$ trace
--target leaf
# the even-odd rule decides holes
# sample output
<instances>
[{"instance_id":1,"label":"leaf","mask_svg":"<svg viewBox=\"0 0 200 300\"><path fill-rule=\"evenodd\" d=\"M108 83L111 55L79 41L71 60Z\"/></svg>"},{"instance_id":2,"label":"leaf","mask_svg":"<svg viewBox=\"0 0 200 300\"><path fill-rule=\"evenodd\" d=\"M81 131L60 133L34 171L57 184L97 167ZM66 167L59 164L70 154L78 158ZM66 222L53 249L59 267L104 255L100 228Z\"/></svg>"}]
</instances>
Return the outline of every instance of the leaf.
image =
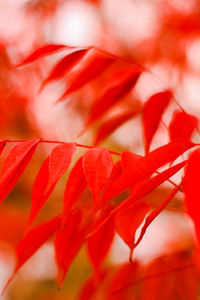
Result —
<instances>
[{"instance_id":1,"label":"leaf","mask_svg":"<svg viewBox=\"0 0 200 300\"><path fill-rule=\"evenodd\" d=\"M88 51L90 49L88 48L86 49L77 50L65 56L60 60L58 62L51 71L48 77L46 78L41 87L42 88L50 81L58 79L63 76L73 68L84 56Z\"/></svg>"},{"instance_id":2,"label":"leaf","mask_svg":"<svg viewBox=\"0 0 200 300\"><path fill-rule=\"evenodd\" d=\"M199 178L200 162L200 149L196 149L198 150L193 151L189 157L187 166L185 172L184 183L185 201L188 212L194 223L195 227L196 235L197 235L198 243L200 243L200 224L199 211L200 213L199 205L199 201L200 191L199 186L200 182Z\"/></svg>"},{"instance_id":3,"label":"leaf","mask_svg":"<svg viewBox=\"0 0 200 300\"><path fill-rule=\"evenodd\" d=\"M96 277L99 278L101 269L100 268L100 267L108 252L111 246L114 237L115 229L113 219L109 219L94 235L87 239L87 251L94 270Z\"/></svg>"},{"instance_id":4,"label":"leaf","mask_svg":"<svg viewBox=\"0 0 200 300\"><path fill-rule=\"evenodd\" d=\"M121 69L115 73L113 77L109 79L101 95L94 104L89 114L88 121L87 119L86 126L87 126L91 124L92 122L96 121L106 112L122 98L128 94L134 86L136 83L141 73L141 68L135 66L133 67L132 65L132 67Z\"/></svg>"},{"instance_id":5,"label":"leaf","mask_svg":"<svg viewBox=\"0 0 200 300\"><path fill-rule=\"evenodd\" d=\"M19 64L16 66L23 66L21 65L27 64L33 62L38 59L42 57L43 56L49 55L60 50L63 50L65 48L72 48L74 47L70 47L65 45L47 44L49 45L45 45L37 49L32 53L25 59Z\"/></svg>"},{"instance_id":6,"label":"leaf","mask_svg":"<svg viewBox=\"0 0 200 300\"><path fill-rule=\"evenodd\" d=\"M127 208L123 209L118 213L115 216L116 229L118 233L120 236L129 247L131 251L130 250L130 255L129 260L132 261L132 252L134 245L135 239L135 235L136 231L143 221L146 215L150 209L150 205L149 205L143 201L142 201L135 203Z\"/></svg>"},{"instance_id":7,"label":"leaf","mask_svg":"<svg viewBox=\"0 0 200 300\"><path fill-rule=\"evenodd\" d=\"M132 290L128 289L128 287L132 286L132 281L137 280L142 270L142 266L136 261L132 262L134 263L127 263L119 266L110 283L108 289L106 297L103 298L106 300L129 300L127 299L134 300L138 300L139 298L138 292L136 289Z\"/></svg>"},{"instance_id":8,"label":"leaf","mask_svg":"<svg viewBox=\"0 0 200 300\"><path fill-rule=\"evenodd\" d=\"M101 192L107 181L111 173L113 166L113 162L112 157L108 150L105 148L94 148L92 149L87 151L83 156L83 169L90 189L93 197L94 205L95 210L101 203L100 196Z\"/></svg>"},{"instance_id":9,"label":"leaf","mask_svg":"<svg viewBox=\"0 0 200 300\"><path fill-rule=\"evenodd\" d=\"M16 145L13 146L13 147L8 154L4 162L1 173L0 178L0 201L1 203L4 199L9 193L17 182L28 165L40 141L40 139L36 139L34 140L27 141L25 142L21 142Z\"/></svg>"},{"instance_id":10,"label":"leaf","mask_svg":"<svg viewBox=\"0 0 200 300\"><path fill-rule=\"evenodd\" d=\"M58 181L68 168L71 162L73 156L76 150L76 145L73 143L65 143L54 147L51 153L48 157L44 162L34 182L32 194L32 204L28 222L29 227L33 221L40 211L49 197Z\"/></svg>"},{"instance_id":11,"label":"leaf","mask_svg":"<svg viewBox=\"0 0 200 300\"><path fill-rule=\"evenodd\" d=\"M96 281L94 277L95 276L90 276L92 277L89 277L81 288L81 289L78 296L77 300L91 300L95 299L93 298L97 291L98 294L99 288L99 282ZM107 270L104 270L100 273L99 278L100 283L101 281L101 287L103 282L107 274Z\"/></svg>"},{"instance_id":12,"label":"leaf","mask_svg":"<svg viewBox=\"0 0 200 300\"><path fill-rule=\"evenodd\" d=\"M149 193L151 192L161 184L165 182L168 179L175 174L182 168L186 165L187 161L184 161L174 166L169 168L161 173L147 180L141 185L136 185L137 188L132 193L127 199L115 208L112 212L112 215L123 208L127 207L130 205L135 203L135 201L140 199L145 196Z\"/></svg>"},{"instance_id":13,"label":"leaf","mask_svg":"<svg viewBox=\"0 0 200 300\"><path fill-rule=\"evenodd\" d=\"M135 160L135 156L130 152L126 152L122 153L122 164L124 175L126 181L128 186L130 186L145 178L150 176L152 174L158 169L168 163L173 161L183 153L196 145L191 142L180 138L173 141L149 153L145 156Z\"/></svg>"},{"instance_id":14,"label":"leaf","mask_svg":"<svg viewBox=\"0 0 200 300\"><path fill-rule=\"evenodd\" d=\"M76 163L71 172L68 179L65 190L64 197L63 219L64 220L66 219L71 209L76 202L77 202L81 195L84 191L87 185L87 183L83 169L82 164L82 156Z\"/></svg>"},{"instance_id":15,"label":"leaf","mask_svg":"<svg viewBox=\"0 0 200 300\"><path fill-rule=\"evenodd\" d=\"M56 216L58 217L53 218L29 231L22 239L18 245L16 252L17 256L17 263L14 271L12 275L8 280L3 290L3 294L8 285L11 281L21 266L39 249L51 236L60 226L61 220L61 216Z\"/></svg>"},{"instance_id":16,"label":"leaf","mask_svg":"<svg viewBox=\"0 0 200 300\"><path fill-rule=\"evenodd\" d=\"M130 207L132 205L138 200L145 196L149 193L151 192L161 184L171 177L183 167L184 167L187 161L184 161L170 168L159 174L148 180L142 184L137 184L136 187L135 191L124 201L114 208L112 211L108 212L92 230L89 235L91 235L99 229L110 218L123 209ZM102 199L108 201L108 199L113 197L108 197ZM111 193L110 190L109 193ZM112 187L111 190L112 192Z\"/></svg>"},{"instance_id":17,"label":"leaf","mask_svg":"<svg viewBox=\"0 0 200 300\"><path fill-rule=\"evenodd\" d=\"M165 92L160 92L155 94L148 99L144 106L143 115L143 124L145 143L145 150L148 154L151 143L153 137L157 129L160 122L162 116L169 103L172 96L172 95L171 91L163 91Z\"/></svg>"},{"instance_id":18,"label":"leaf","mask_svg":"<svg viewBox=\"0 0 200 300\"><path fill-rule=\"evenodd\" d=\"M115 181L113 181L109 188L106 192L106 194L104 190L103 199L109 200L122 192L128 188L136 184L142 180L146 179L155 172L159 168L165 165L165 164L174 160L183 153L190 148L196 145L187 140L183 139L177 139L149 153L143 157L127 151L123 152L121 156L121 161L123 172L117 177Z\"/></svg>"},{"instance_id":19,"label":"leaf","mask_svg":"<svg viewBox=\"0 0 200 300\"><path fill-rule=\"evenodd\" d=\"M198 119L194 116L190 115L185 112L181 111L175 111L173 115L172 119L169 126L169 131L170 139L173 140L177 138L181 138L190 139L194 130L198 127Z\"/></svg>"},{"instance_id":20,"label":"leaf","mask_svg":"<svg viewBox=\"0 0 200 300\"><path fill-rule=\"evenodd\" d=\"M58 101L59 102L63 101L69 94L76 91L89 82L99 76L104 71L113 63L114 59L114 57L106 55L103 53L97 53L93 58L89 60L87 64L77 73L76 74L69 87L64 93Z\"/></svg>"},{"instance_id":21,"label":"leaf","mask_svg":"<svg viewBox=\"0 0 200 300\"><path fill-rule=\"evenodd\" d=\"M124 123L128 121L132 118L136 116L139 112L139 110L135 109L131 110L130 112L130 110L123 112L109 119L102 124L100 126L97 131L94 142L93 144L95 145L99 144L102 140L106 138L111 134L119 127Z\"/></svg>"},{"instance_id":22,"label":"leaf","mask_svg":"<svg viewBox=\"0 0 200 300\"><path fill-rule=\"evenodd\" d=\"M143 237L146 231L149 226L153 221L160 213L168 204L176 194L179 190L182 184L182 181L181 184L180 184L172 190L170 194L164 199L158 207L146 218L145 223L142 228L140 235L137 240L134 246L134 248L139 244Z\"/></svg>"},{"instance_id":23,"label":"leaf","mask_svg":"<svg viewBox=\"0 0 200 300\"><path fill-rule=\"evenodd\" d=\"M55 246L56 260L59 270L59 272L57 278L59 282L59 287L61 287L64 281L66 275L68 271L70 265L72 261L78 252L82 245L84 240L84 232L81 227L82 214L78 209L71 211L71 212L65 222L62 226L57 232L55 239Z\"/></svg>"}]
</instances>

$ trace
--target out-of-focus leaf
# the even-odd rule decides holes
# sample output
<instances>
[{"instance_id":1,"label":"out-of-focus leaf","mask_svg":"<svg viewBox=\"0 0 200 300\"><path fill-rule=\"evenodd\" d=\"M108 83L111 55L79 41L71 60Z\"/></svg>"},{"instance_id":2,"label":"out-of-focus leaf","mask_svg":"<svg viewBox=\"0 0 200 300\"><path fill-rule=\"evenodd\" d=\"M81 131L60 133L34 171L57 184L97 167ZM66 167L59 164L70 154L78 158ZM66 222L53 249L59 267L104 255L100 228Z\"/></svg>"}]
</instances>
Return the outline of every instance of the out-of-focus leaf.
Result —
<instances>
[{"instance_id":1,"label":"out-of-focus leaf","mask_svg":"<svg viewBox=\"0 0 200 300\"><path fill-rule=\"evenodd\" d=\"M162 115L164 112L169 103L172 96L172 95L171 91L165 91L163 92L157 93L150 97L147 101L144 106L143 115L143 125L145 142L145 146L146 154L147 152L148 154L151 143L153 137L157 129L161 119Z\"/></svg>"}]
</instances>

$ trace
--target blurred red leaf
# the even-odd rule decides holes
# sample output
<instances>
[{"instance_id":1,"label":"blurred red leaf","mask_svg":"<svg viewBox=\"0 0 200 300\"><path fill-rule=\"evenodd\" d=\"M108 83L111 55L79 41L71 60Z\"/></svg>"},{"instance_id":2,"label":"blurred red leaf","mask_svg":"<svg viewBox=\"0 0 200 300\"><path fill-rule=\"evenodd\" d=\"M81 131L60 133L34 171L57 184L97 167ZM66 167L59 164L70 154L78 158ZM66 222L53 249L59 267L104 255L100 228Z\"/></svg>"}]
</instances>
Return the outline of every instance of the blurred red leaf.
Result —
<instances>
[{"instance_id":1,"label":"blurred red leaf","mask_svg":"<svg viewBox=\"0 0 200 300\"><path fill-rule=\"evenodd\" d=\"M58 62L51 71L49 75L44 81L41 87L42 89L48 82L58 79L63 76L73 68L84 56L87 52L88 52L89 48L85 49L80 49L68 54L58 61Z\"/></svg>"},{"instance_id":2,"label":"blurred red leaf","mask_svg":"<svg viewBox=\"0 0 200 300\"><path fill-rule=\"evenodd\" d=\"M143 124L145 143L145 150L148 154L151 143L153 137L157 129L160 122L162 116L171 99L172 95L171 91L163 91L165 92L160 92L155 94L148 99L144 106L143 115Z\"/></svg>"},{"instance_id":3,"label":"blurred red leaf","mask_svg":"<svg viewBox=\"0 0 200 300\"><path fill-rule=\"evenodd\" d=\"M89 113L89 116L86 122L86 126L90 125L92 122L96 121L109 109L114 105L122 98L129 93L136 83L142 71L140 67L136 66L130 66L132 67L124 68L119 70L110 78L109 78L107 83L101 94L101 95L95 102Z\"/></svg>"},{"instance_id":4,"label":"blurred red leaf","mask_svg":"<svg viewBox=\"0 0 200 300\"><path fill-rule=\"evenodd\" d=\"M16 251L17 257L17 264L14 271L12 275L8 280L3 290L2 294L3 294L8 285L11 281L21 266L39 249L51 236L59 227L60 226L61 218L62 217L58 216L54 218L53 218L29 231L22 239L19 243Z\"/></svg>"},{"instance_id":5,"label":"blurred red leaf","mask_svg":"<svg viewBox=\"0 0 200 300\"><path fill-rule=\"evenodd\" d=\"M135 116L141 111L137 109L133 109L121 113L109 119L100 125L100 126L97 131L94 142L93 144L95 145L99 144L102 140L106 138L111 134L119 127L124 123L128 121Z\"/></svg>"},{"instance_id":6,"label":"blurred red leaf","mask_svg":"<svg viewBox=\"0 0 200 300\"><path fill-rule=\"evenodd\" d=\"M76 73L69 87L68 88L58 101L58 102L62 101L71 93L76 91L89 82L93 80L97 77L101 75L102 72L106 70L113 62L115 57L107 55L101 52L95 54L92 59L90 58L88 62L81 68L79 72L76 72Z\"/></svg>"},{"instance_id":7,"label":"blurred red leaf","mask_svg":"<svg viewBox=\"0 0 200 300\"><path fill-rule=\"evenodd\" d=\"M181 111L175 111L173 115L172 119L169 126L169 131L170 139L173 140L177 138L181 138L190 139L194 130L197 128L198 128L198 119L194 116L190 115L185 112Z\"/></svg>"},{"instance_id":8,"label":"blurred red leaf","mask_svg":"<svg viewBox=\"0 0 200 300\"><path fill-rule=\"evenodd\" d=\"M200 194L199 185L199 181L200 159L200 149L198 149L194 151L190 155L187 166L185 170L184 184L185 200L189 215L190 215L194 223L197 237L199 244L200 242L200 220L199 215L200 209L199 198Z\"/></svg>"},{"instance_id":9,"label":"blurred red leaf","mask_svg":"<svg viewBox=\"0 0 200 300\"><path fill-rule=\"evenodd\" d=\"M44 56L52 54L60 50L63 50L65 48L72 48L74 47L70 47L65 45L47 44L49 45L45 45L37 49L26 58L19 64L16 66L21 66L25 64L27 64L33 62L38 59Z\"/></svg>"}]
</instances>

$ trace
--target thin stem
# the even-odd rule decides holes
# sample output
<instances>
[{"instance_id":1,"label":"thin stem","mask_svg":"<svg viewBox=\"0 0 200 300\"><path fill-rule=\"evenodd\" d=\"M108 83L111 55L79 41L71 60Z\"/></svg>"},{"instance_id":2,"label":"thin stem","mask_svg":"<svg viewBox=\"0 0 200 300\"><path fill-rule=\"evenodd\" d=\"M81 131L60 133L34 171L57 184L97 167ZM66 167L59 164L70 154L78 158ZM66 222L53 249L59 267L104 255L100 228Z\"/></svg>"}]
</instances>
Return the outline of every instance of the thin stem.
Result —
<instances>
[{"instance_id":1,"label":"thin stem","mask_svg":"<svg viewBox=\"0 0 200 300\"><path fill-rule=\"evenodd\" d=\"M40 142L43 143L47 143L64 144L68 142L53 140L44 140L42 138ZM92 149L96 147L95 146L85 145L83 144L75 143L77 147ZM8 139L7 142L14 143L26 142L28 140L16 140ZM110 153L114 155L121 156L121 153L113 151L108 149Z\"/></svg>"}]
</instances>

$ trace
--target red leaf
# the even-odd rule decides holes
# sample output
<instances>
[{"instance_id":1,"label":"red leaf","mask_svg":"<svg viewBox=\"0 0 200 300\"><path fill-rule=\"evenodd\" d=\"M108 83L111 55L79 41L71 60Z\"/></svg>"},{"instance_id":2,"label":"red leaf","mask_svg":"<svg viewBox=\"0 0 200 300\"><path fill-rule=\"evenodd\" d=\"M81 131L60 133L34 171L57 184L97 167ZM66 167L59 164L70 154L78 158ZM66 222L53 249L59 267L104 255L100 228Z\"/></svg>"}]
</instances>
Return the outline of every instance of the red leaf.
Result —
<instances>
[{"instance_id":1,"label":"red leaf","mask_svg":"<svg viewBox=\"0 0 200 300\"><path fill-rule=\"evenodd\" d=\"M50 195L61 176L65 173L69 166L76 149L76 145L73 143L64 143L66 144L59 145L53 148L52 152L49 156L44 162L36 178L33 186L32 197L32 204L28 224L29 227L42 208Z\"/></svg>"},{"instance_id":2,"label":"red leaf","mask_svg":"<svg viewBox=\"0 0 200 300\"><path fill-rule=\"evenodd\" d=\"M87 239L87 249L89 256L91 262L97 277L98 278L100 274L100 267L108 252L112 243L114 236L115 231L113 219L109 219L94 235Z\"/></svg>"},{"instance_id":3,"label":"red leaf","mask_svg":"<svg viewBox=\"0 0 200 300\"><path fill-rule=\"evenodd\" d=\"M116 227L116 229L118 233L124 241L129 247L131 251L130 252L130 262L132 259L132 250L134 246L135 239L135 235L136 231L143 221L146 215L150 209L150 205L149 205L143 201L140 201L129 207L121 210L115 217Z\"/></svg>"},{"instance_id":4,"label":"red leaf","mask_svg":"<svg viewBox=\"0 0 200 300\"><path fill-rule=\"evenodd\" d=\"M190 139L194 130L198 127L198 119L194 116L193 116L181 111L175 111L175 113L174 113L171 121L169 127L169 131L170 139L173 140L177 138L181 138Z\"/></svg>"},{"instance_id":5,"label":"red leaf","mask_svg":"<svg viewBox=\"0 0 200 300\"><path fill-rule=\"evenodd\" d=\"M82 50L77 50L63 57L54 67L47 78L46 78L41 87L42 88L43 88L45 84L53 80L59 79L59 78L63 76L73 68L83 57L88 51L90 49L80 49Z\"/></svg>"},{"instance_id":6,"label":"red leaf","mask_svg":"<svg viewBox=\"0 0 200 300\"><path fill-rule=\"evenodd\" d=\"M113 77L109 79L108 83L107 84L103 90L102 94L99 98L94 104L90 112L86 125L87 126L98 119L123 97L129 93L136 83L141 73L141 68L140 68L133 66L128 68L122 69L115 73Z\"/></svg>"},{"instance_id":7,"label":"red leaf","mask_svg":"<svg viewBox=\"0 0 200 300\"><path fill-rule=\"evenodd\" d=\"M132 192L131 196L114 209L112 213L115 213L124 207L126 207L131 204L132 204L137 200L143 197L154 190L156 188L161 184L164 182L179 171L180 169L184 167L187 161L184 161L172 167L153 177L145 182L141 185L136 185L137 188L136 188L134 192Z\"/></svg>"},{"instance_id":8,"label":"red leaf","mask_svg":"<svg viewBox=\"0 0 200 300\"><path fill-rule=\"evenodd\" d=\"M107 181L111 173L113 166L113 162L112 157L108 150L104 148L94 148L92 149L87 151L83 156L83 169L90 189L93 197L94 204L94 208L97 208L101 203L100 196L101 192Z\"/></svg>"},{"instance_id":9,"label":"red leaf","mask_svg":"<svg viewBox=\"0 0 200 300\"><path fill-rule=\"evenodd\" d=\"M64 197L63 219L64 221L68 215L68 214L73 206L78 200L85 189L87 185L87 180L86 182L85 176L82 165L82 156L76 163L71 172L68 179L65 190Z\"/></svg>"},{"instance_id":10,"label":"red leaf","mask_svg":"<svg viewBox=\"0 0 200 300\"><path fill-rule=\"evenodd\" d=\"M73 210L68 216L67 220L65 222L56 234L55 243L56 260L59 270L59 272L57 278L59 282L59 287L61 287L64 281L66 275L68 271L70 265L72 261L78 252L82 245L84 240L84 229L83 231L80 224L82 219L82 215L80 211L78 210Z\"/></svg>"},{"instance_id":11,"label":"red leaf","mask_svg":"<svg viewBox=\"0 0 200 300\"><path fill-rule=\"evenodd\" d=\"M197 149L190 155L187 166L185 172L184 182L185 200L189 215L190 215L194 223L197 237L199 244L200 242L200 220L199 215L200 211L199 200L200 194L199 183L200 161L200 149Z\"/></svg>"},{"instance_id":12,"label":"red leaf","mask_svg":"<svg viewBox=\"0 0 200 300\"><path fill-rule=\"evenodd\" d=\"M1 203L4 199L9 193L17 182L28 165L40 141L39 139L35 139L37 140L32 140L24 142L21 142L14 146L13 147L8 154L4 162L0 178L0 201Z\"/></svg>"},{"instance_id":13,"label":"red leaf","mask_svg":"<svg viewBox=\"0 0 200 300\"><path fill-rule=\"evenodd\" d=\"M134 109L131 111L126 111L119 114L106 121L102 124L99 127L93 144L96 145L106 138L111 134L119 127L124 123L128 121L132 118L136 116L139 112L139 110L138 109Z\"/></svg>"},{"instance_id":14,"label":"red leaf","mask_svg":"<svg viewBox=\"0 0 200 300\"><path fill-rule=\"evenodd\" d=\"M146 179L158 169L163 166L167 163L173 161L183 153L196 145L191 142L180 138L173 141L149 153L144 157L139 157L138 160L136 155L130 152L126 152L122 153L122 162L123 172L116 177L112 183L103 194L103 201L107 201L111 199L125 190L130 187L142 180Z\"/></svg>"},{"instance_id":15,"label":"red leaf","mask_svg":"<svg viewBox=\"0 0 200 300\"><path fill-rule=\"evenodd\" d=\"M33 62L38 59L42 57L43 56L49 55L55 52L63 49L64 48L74 48L64 45L49 44L41 47L37 49L32 53L18 65L16 66L21 66L25 64L27 64Z\"/></svg>"},{"instance_id":16,"label":"red leaf","mask_svg":"<svg viewBox=\"0 0 200 300\"><path fill-rule=\"evenodd\" d=\"M64 100L70 93L74 92L79 89L90 81L93 80L101 74L105 69L109 67L112 62L113 64L114 58L114 57L106 55L103 53L98 53L80 70L79 73L76 74L69 87L66 91L61 97L58 101L59 102Z\"/></svg>"},{"instance_id":17,"label":"red leaf","mask_svg":"<svg viewBox=\"0 0 200 300\"><path fill-rule=\"evenodd\" d=\"M78 300L93 300L93 298L96 292L98 293L99 289L99 282L97 282L93 276L91 277L89 277L82 287L77 299ZM100 279L101 285L106 276L107 272L108 271L102 271L100 274Z\"/></svg>"},{"instance_id":18,"label":"red leaf","mask_svg":"<svg viewBox=\"0 0 200 300\"><path fill-rule=\"evenodd\" d=\"M168 163L173 161L183 153L196 145L191 142L180 138L173 141L149 153L144 157L138 158L140 159L135 160L135 156L130 152L126 152L122 153L122 165L124 173L125 178L130 186L145 178L150 176L152 174L158 169Z\"/></svg>"},{"instance_id":19,"label":"red leaf","mask_svg":"<svg viewBox=\"0 0 200 300\"><path fill-rule=\"evenodd\" d=\"M135 279L136 282L142 270L142 268L136 260L132 263L124 264L120 266L119 267L115 275L110 284L106 297L103 298L106 300L129 300L127 299L134 300L138 300L139 298L138 292L128 289L131 285L132 288L132 283Z\"/></svg>"},{"instance_id":20,"label":"red leaf","mask_svg":"<svg viewBox=\"0 0 200 300\"><path fill-rule=\"evenodd\" d=\"M161 212L168 204L173 198L179 190L181 186L182 183L180 184L172 190L170 194L166 197L156 209L146 218L144 226L143 226L139 237L134 246L134 248L139 244L143 237L148 227L153 221Z\"/></svg>"},{"instance_id":21,"label":"red leaf","mask_svg":"<svg viewBox=\"0 0 200 300\"><path fill-rule=\"evenodd\" d=\"M135 191L132 193L130 197L129 197L110 212L108 212L92 230L90 234L91 235L103 225L106 221L117 213L122 209L127 208L131 205L132 205L138 200L145 196L156 188L172 176L182 168L186 163L186 161L184 161L174 166L155 176L142 184L137 184L136 187ZM109 190L109 196L110 196L111 192L113 192L112 187L110 192ZM108 199L113 197L106 197L104 200L106 199L108 202Z\"/></svg>"},{"instance_id":22,"label":"red leaf","mask_svg":"<svg viewBox=\"0 0 200 300\"><path fill-rule=\"evenodd\" d=\"M51 236L60 226L61 220L61 218L62 217L58 216L34 228L27 233L20 242L17 248L17 257L18 261L12 276L9 278L3 290L3 292L4 292L8 285L15 275L16 273L23 264L41 247Z\"/></svg>"},{"instance_id":23,"label":"red leaf","mask_svg":"<svg viewBox=\"0 0 200 300\"><path fill-rule=\"evenodd\" d=\"M149 150L151 143L153 137L158 127L161 118L165 110L169 103L172 96L172 93L169 91L165 91L163 92L157 93L150 97L147 101L144 106L143 117L143 124L145 143L145 147L146 153L150 151Z\"/></svg>"}]
</instances>

